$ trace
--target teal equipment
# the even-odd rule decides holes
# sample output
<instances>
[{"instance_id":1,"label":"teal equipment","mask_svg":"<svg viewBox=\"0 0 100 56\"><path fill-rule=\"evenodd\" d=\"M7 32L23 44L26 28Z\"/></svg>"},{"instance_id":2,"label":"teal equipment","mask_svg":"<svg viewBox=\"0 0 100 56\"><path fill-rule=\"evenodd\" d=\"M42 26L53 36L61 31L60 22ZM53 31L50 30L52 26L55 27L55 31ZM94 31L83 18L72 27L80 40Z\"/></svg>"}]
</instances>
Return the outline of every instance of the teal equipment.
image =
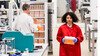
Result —
<instances>
[{"instance_id":1,"label":"teal equipment","mask_svg":"<svg viewBox=\"0 0 100 56\"><path fill-rule=\"evenodd\" d=\"M30 34L23 35L21 32L17 31L7 31L2 35L2 39L7 38L15 38L15 49L20 50L18 51L24 52L26 48L27 49L28 49L29 52L33 52L34 46L34 39L33 35L28 35Z\"/></svg>"}]
</instances>

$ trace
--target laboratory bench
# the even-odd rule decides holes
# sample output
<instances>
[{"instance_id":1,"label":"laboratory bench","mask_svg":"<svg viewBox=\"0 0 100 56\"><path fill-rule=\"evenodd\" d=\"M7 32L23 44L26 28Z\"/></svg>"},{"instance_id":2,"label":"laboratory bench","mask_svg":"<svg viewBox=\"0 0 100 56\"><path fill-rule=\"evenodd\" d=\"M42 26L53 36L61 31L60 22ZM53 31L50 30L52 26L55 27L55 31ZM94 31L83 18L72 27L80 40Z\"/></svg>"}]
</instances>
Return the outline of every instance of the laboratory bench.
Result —
<instances>
[{"instance_id":1,"label":"laboratory bench","mask_svg":"<svg viewBox=\"0 0 100 56\"><path fill-rule=\"evenodd\" d=\"M39 45L42 46L40 49L36 50L35 49L33 53L29 53L30 56L48 56L48 46L49 45L45 44L40 45L42 44ZM38 45L37 44L37 46L38 46Z\"/></svg>"},{"instance_id":2,"label":"laboratory bench","mask_svg":"<svg viewBox=\"0 0 100 56\"><path fill-rule=\"evenodd\" d=\"M48 56L48 44L44 43L39 44L39 43L36 44L36 43L34 43L34 49L33 52L28 53L27 55L25 55L25 56ZM5 34L3 34L4 32L0 32L0 34L3 34L3 36L2 37L6 37L9 36L9 34L7 35L7 33L12 33L12 32L9 31L7 32ZM33 43L30 43L30 40L29 43L27 43L28 44L30 45L28 47L31 46L31 44L33 44ZM13 33L20 33L20 32L13 32ZM16 43L16 46L19 46L17 45L19 41ZM25 53L22 53L22 56L24 56L23 54L25 54ZM15 40L14 40L14 44L15 44ZM26 42L22 42L26 44ZM10 36L13 36L10 34ZM18 35L18 38L20 35ZM8 53L8 51L5 52ZM7 36L5 36L6 34ZM23 36L21 36L22 38ZM29 36L28 39L29 39ZM8 40L8 38L7 39ZM3 40L4 40L4 39ZM17 40L16 40L17 41ZM21 40L22 41L22 40ZM28 42L28 41L27 41ZM11 42L12 43L12 42ZM18 47L19 48L19 47ZM21 50L21 49L20 49ZM1 54L0 54L1 55ZM4 56L4 55L3 56Z\"/></svg>"},{"instance_id":3,"label":"laboratory bench","mask_svg":"<svg viewBox=\"0 0 100 56\"><path fill-rule=\"evenodd\" d=\"M43 44L41 45L37 45L39 46L43 46L41 48L33 50L35 51L31 53L25 53L27 52L21 54L23 55L20 56L48 56L48 45L47 44ZM0 56L10 56L7 54L0 54Z\"/></svg>"}]
</instances>

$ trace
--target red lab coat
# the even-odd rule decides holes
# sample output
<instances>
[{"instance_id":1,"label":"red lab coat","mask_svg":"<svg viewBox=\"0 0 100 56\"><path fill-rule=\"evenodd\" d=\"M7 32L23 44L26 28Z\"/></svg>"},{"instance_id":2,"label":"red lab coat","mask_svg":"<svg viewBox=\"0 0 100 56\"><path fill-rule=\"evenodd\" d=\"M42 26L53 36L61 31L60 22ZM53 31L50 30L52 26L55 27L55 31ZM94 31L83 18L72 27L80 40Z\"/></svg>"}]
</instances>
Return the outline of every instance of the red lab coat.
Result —
<instances>
[{"instance_id":1,"label":"red lab coat","mask_svg":"<svg viewBox=\"0 0 100 56\"><path fill-rule=\"evenodd\" d=\"M64 24L60 26L58 30L57 37L57 39L60 44L60 51L59 56L81 56L81 51L80 44L83 40L84 39L81 31L80 27L75 24L72 24L74 25L70 28L71 27L67 26L67 24ZM76 37L78 40L77 44L76 42L75 45L71 45L65 44L62 42L62 40L64 36L69 36Z\"/></svg>"}]
</instances>

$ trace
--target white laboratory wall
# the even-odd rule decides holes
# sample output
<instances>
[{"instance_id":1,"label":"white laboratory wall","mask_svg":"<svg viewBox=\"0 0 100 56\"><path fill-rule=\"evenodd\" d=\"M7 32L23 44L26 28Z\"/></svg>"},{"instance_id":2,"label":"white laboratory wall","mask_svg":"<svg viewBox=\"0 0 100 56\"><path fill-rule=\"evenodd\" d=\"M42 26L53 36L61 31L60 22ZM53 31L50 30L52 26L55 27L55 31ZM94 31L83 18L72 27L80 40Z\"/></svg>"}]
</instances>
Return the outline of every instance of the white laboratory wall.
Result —
<instances>
[{"instance_id":1,"label":"white laboratory wall","mask_svg":"<svg viewBox=\"0 0 100 56\"><path fill-rule=\"evenodd\" d=\"M57 15L58 17L62 17L62 15L64 15L67 11L67 4L66 0L57 0Z\"/></svg>"}]
</instances>

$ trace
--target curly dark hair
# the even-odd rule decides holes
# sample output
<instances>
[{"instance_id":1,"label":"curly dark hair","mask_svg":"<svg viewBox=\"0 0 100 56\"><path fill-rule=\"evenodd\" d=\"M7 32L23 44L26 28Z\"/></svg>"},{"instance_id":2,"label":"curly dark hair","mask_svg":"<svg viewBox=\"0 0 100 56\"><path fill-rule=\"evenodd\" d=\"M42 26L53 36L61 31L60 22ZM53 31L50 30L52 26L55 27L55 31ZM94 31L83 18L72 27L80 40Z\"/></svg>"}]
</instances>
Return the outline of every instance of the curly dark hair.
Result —
<instances>
[{"instance_id":1,"label":"curly dark hair","mask_svg":"<svg viewBox=\"0 0 100 56\"><path fill-rule=\"evenodd\" d=\"M78 22L78 17L72 12L69 12L65 13L62 17L62 22L65 23L63 22L68 23L66 22L66 18L69 14L70 15L73 21L74 22Z\"/></svg>"}]
</instances>

